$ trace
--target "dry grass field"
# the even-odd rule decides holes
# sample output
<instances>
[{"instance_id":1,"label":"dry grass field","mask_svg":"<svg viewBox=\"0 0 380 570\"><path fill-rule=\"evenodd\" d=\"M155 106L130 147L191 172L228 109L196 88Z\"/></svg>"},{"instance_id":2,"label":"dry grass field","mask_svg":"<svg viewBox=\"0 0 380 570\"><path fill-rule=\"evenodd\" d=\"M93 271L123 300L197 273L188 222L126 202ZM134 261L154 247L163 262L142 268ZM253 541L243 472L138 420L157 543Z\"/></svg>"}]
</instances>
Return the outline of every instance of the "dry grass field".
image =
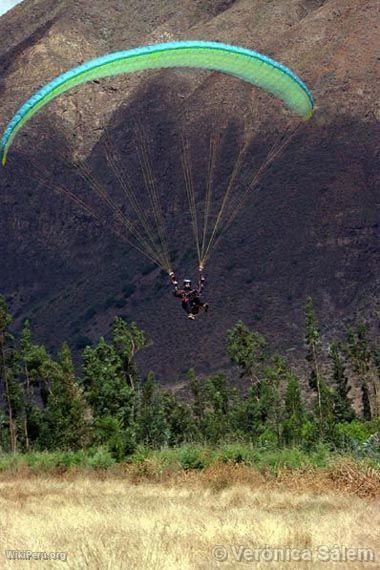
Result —
<instances>
[{"instance_id":1,"label":"dry grass field","mask_svg":"<svg viewBox=\"0 0 380 570\"><path fill-rule=\"evenodd\" d=\"M327 472L284 472L273 479L246 467L239 466L215 466L205 471L184 473L154 481L139 474L78 474L61 476L26 476L2 475L0 482L0 568L38 568L144 569L275 568L380 568L380 505L376 496L379 489L377 474L358 475L348 465L334 476ZM290 562L252 561L250 550L266 546L298 549L301 553L313 551L313 561ZM344 556L343 547L370 549L375 552L376 561L363 564L359 560L335 562L318 560L316 550L321 544L327 547L340 546L329 556ZM5 550L15 550L67 552L67 561L6 560ZM225 549L212 551L216 545L222 545Z\"/></svg>"}]
</instances>

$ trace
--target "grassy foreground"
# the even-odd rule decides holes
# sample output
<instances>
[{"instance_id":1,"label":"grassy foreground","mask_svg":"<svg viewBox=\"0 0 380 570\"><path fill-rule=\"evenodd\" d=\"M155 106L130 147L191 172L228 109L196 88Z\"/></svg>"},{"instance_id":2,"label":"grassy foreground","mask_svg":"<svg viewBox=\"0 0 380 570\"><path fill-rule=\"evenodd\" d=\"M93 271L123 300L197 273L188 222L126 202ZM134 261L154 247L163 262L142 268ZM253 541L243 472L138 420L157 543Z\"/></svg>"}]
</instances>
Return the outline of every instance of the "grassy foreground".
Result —
<instances>
[{"instance_id":1,"label":"grassy foreground","mask_svg":"<svg viewBox=\"0 0 380 570\"><path fill-rule=\"evenodd\" d=\"M258 568L292 568L295 564L300 568L364 568L361 561L333 563L316 560L319 546L372 549L378 562L363 565L376 569L380 557L378 531L380 524L380 504L372 499L358 496L343 485L341 489L329 486L325 471L298 473L292 469L272 478L244 465L215 464L202 471L186 471L159 482L143 481L136 483L133 477L104 471L85 475L78 473L58 477L38 475L14 479L3 475L0 485L0 568L43 568L140 569L195 569L253 567ZM267 546L313 551L313 561L268 562L261 560L253 564L237 560L241 548L263 548ZM7 560L4 553L8 549L67 552L67 561L22 561ZM217 544L224 548L214 550Z\"/></svg>"},{"instance_id":2,"label":"grassy foreground","mask_svg":"<svg viewBox=\"0 0 380 570\"><path fill-rule=\"evenodd\" d=\"M115 463L108 451L99 449L89 453L45 453L15 456L0 455L0 568L43 568L140 569L194 569L251 567L260 568L329 568L376 568L380 558L378 531L380 527L380 471L375 461L359 460L332 454L322 447L308 454L298 449L260 450L235 444L216 449L192 446L153 452L142 448L125 463ZM67 553L67 561L7 560L6 551L18 549L23 551ZM346 556L344 547L365 549L355 556L375 556L375 562L364 563L360 560L323 561L319 559L319 547L323 547L322 556ZM276 561L260 559L260 549L275 548L282 557L290 549L312 559Z\"/></svg>"}]
</instances>

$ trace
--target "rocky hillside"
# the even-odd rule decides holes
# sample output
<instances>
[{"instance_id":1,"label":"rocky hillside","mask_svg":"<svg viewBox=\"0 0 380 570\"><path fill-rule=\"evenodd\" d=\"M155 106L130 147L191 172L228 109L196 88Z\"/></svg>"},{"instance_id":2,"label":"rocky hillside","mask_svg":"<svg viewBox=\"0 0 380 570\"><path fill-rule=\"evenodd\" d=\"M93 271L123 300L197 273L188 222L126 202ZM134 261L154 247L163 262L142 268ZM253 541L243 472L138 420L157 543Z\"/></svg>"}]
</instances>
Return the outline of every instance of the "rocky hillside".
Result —
<instances>
[{"instance_id":1,"label":"rocky hillside","mask_svg":"<svg viewBox=\"0 0 380 570\"><path fill-rule=\"evenodd\" d=\"M376 329L378 321L379 263L379 192L375 142L378 138L379 62L374 49L379 33L379 13L377 0L125 0L26 0L0 19L0 123L3 128L18 106L36 89L62 71L103 53L160 41L191 39L208 39L243 45L269 55L293 68L311 87L317 102L317 112L262 183L211 260L208 269L211 309L208 317L188 323L164 283L162 275L132 251L108 228L99 226L58 193L41 185L40 176L75 186L78 182L63 161L61 149L74 143L95 175L107 181L102 141L104 124L108 126L119 152L132 126L130 116L144 117L150 135L152 159L161 173L160 184L168 193L178 184L179 166L175 168L171 133L185 126L195 149L194 164L204 153L202 132L213 114L227 135L223 153L230 158L236 153L237 129L243 126L249 114L260 122L261 97L248 85L218 74L175 71L115 78L89 84L60 98L26 128L0 177L0 291L4 292L17 316L16 326L29 316L39 338L54 347L67 338L78 348L107 331L114 315L121 313L137 321L151 336L152 345L144 354L144 366L153 368L164 381L171 381L192 365L202 373L225 366L224 340L225 330L240 318L269 337L273 344L296 355L302 341L302 308L306 295L314 296L327 337L340 325L355 319L359 313ZM178 256L178 272L190 271L193 265L187 252L191 226L180 223L174 239L184 249Z\"/></svg>"}]
</instances>

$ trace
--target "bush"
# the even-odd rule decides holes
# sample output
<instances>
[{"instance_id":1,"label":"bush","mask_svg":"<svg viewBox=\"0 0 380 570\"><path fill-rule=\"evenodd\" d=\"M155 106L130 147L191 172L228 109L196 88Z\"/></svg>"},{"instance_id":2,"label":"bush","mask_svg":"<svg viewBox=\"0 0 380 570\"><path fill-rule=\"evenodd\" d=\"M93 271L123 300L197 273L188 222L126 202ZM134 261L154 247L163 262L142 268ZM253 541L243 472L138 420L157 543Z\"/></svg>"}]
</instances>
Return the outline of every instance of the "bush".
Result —
<instances>
[{"instance_id":1,"label":"bush","mask_svg":"<svg viewBox=\"0 0 380 570\"><path fill-rule=\"evenodd\" d=\"M269 428L266 428L263 433L259 436L258 441L258 446L264 448L273 449L277 447L278 445L278 439L277 435L274 431Z\"/></svg>"},{"instance_id":2,"label":"bush","mask_svg":"<svg viewBox=\"0 0 380 570\"><path fill-rule=\"evenodd\" d=\"M301 430L301 436L302 446L305 450L309 450L313 449L319 440L319 435L318 428L315 422L307 421L303 423Z\"/></svg>"},{"instance_id":3,"label":"bush","mask_svg":"<svg viewBox=\"0 0 380 570\"><path fill-rule=\"evenodd\" d=\"M344 422L337 424L336 429L337 434L338 438L338 443L345 447L351 447L356 444L363 443L369 437L368 431L363 423L357 420L350 422Z\"/></svg>"},{"instance_id":4,"label":"bush","mask_svg":"<svg viewBox=\"0 0 380 570\"><path fill-rule=\"evenodd\" d=\"M123 429L120 423L116 418L110 417L104 417L96 420L94 424L94 441L95 445L108 450L109 452L115 460L120 461L124 460L126 456L134 451L135 447L134 439L128 431Z\"/></svg>"},{"instance_id":5,"label":"bush","mask_svg":"<svg viewBox=\"0 0 380 570\"><path fill-rule=\"evenodd\" d=\"M363 444L361 452L363 457L372 458L380 462L380 433L378 432L369 437Z\"/></svg>"},{"instance_id":6,"label":"bush","mask_svg":"<svg viewBox=\"0 0 380 570\"><path fill-rule=\"evenodd\" d=\"M72 452L69 451L65 452L33 452L20 455L6 455L0 458L0 472L10 469L18 470L27 468L34 473L45 472L46 473L57 470L69 470L78 467L82 467L86 465L86 455L84 451Z\"/></svg>"},{"instance_id":7,"label":"bush","mask_svg":"<svg viewBox=\"0 0 380 570\"><path fill-rule=\"evenodd\" d=\"M199 448L185 446L184 448L180 449L179 458L179 462L182 468L186 470L195 469L197 470L202 469L206 466L205 458L202 455L203 450Z\"/></svg>"},{"instance_id":8,"label":"bush","mask_svg":"<svg viewBox=\"0 0 380 570\"><path fill-rule=\"evenodd\" d=\"M102 448L98 448L95 453L87 458L87 464L90 468L95 469L106 469L110 467L115 464L116 460L112 456L109 450Z\"/></svg>"},{"instance_id":9,"label":"bush","mask_svg":"<svg viewBox=\"0 0 380 570\"><path fill-rule=\"evenodd\" d=\"M245 444L232 444L223 446L217 454L216 458L223 463L233 463L237 464L242 463L249 462L249 457L250 447Z\"/></svg>"}]
</instances>

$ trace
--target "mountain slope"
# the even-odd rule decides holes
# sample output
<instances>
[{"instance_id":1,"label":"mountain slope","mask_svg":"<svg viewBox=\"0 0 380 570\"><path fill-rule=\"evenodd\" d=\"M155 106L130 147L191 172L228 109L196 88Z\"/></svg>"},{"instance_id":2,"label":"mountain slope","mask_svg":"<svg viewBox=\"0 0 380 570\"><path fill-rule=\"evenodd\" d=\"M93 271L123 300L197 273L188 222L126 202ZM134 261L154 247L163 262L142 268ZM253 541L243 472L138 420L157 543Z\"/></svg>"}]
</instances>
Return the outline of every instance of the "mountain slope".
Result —
<instances>
[{"instance_id":1,"label":"mountain slope","mask_svg":"<svg viewBox=\"0 0 380 570\"><path fill-rule=\"evenodd\" d=\"M4 127L20 103L42 84L72 66L103 53L147 43L177 39L209 39L244 45L272 56L295 70L311 86L319 110L264 181L216 252L208 268L211 311L207 318L188 324L160 276L111 233L101 229L67 201L30 178L30 167L24 155L34 147L41 152L55 136L72 140L73 132L88 163L99 177L107 176L101 166L102 125L108 123L116 140L131 116L145 114L152 132L152 154L156 165L172 163L172 149L165 141L174 127L184 126L181 117L186 109L186 129L196 146L198 134L217 108L220 127L234 129L225 119L235 113L241 123L263 103L250 86L221 75L175 71L110 79L86 86L57 100L25 130L0 181L0 240L1 260L0 289L7 294L20 322L29 315L40 338L55 346L67 337L79 348L87 339L106 333L113 316L121 312L136 320L152 336L153 344L144 354L144 366L152 366L165 380L171 380L191 365L204 372L227 364L224 354L224 333L239 318L266 334L280 348L299 348L302 338L302 306L307 295L313 295L329 335L339 323L353 319L359 313L375 326L378 320L379 263L378 232L378 166L373 145L378 133L378 62L373 54L379 26L378 2L366 0L277 0L121 1L27 0L0 19L1 123ZM57 177L62 176L62 158L47 152L42 165ZM190 244L190 228L183 224L177 237L179 243ZM180 172L176 171L160 182L173 189ZM181 260L178 267L181 273L192 269L189 259ZM232 157L236 151L234 137L224 151Z\"/></svg>"}]
</instances>

